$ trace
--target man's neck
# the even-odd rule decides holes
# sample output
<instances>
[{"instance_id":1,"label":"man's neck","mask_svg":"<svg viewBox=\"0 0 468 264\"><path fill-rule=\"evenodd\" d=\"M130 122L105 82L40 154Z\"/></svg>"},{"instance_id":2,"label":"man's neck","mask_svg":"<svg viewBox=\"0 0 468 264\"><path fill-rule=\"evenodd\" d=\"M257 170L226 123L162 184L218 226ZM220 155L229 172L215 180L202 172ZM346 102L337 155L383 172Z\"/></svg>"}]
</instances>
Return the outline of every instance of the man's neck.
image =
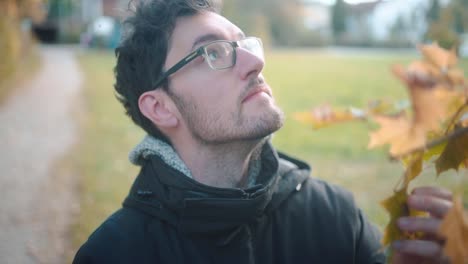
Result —
<instances>
[{"instance_id":1,"label":"man's neck","mask_svg":"<svg viewBox=\"0 0 468 264\"><path fill-rule=\"evenodd\" d=\"M247 186L249 167L250 162L254 155L259 155L260 151L256 151L265 144L265 139L253 142L240 142L225 144L210 145L200 144L184 144L183 147L179 146L174 146L178 154L190 170L194 179L204 184L211 186L225 188L241 188Z\"/></svg>"}]
</instances>

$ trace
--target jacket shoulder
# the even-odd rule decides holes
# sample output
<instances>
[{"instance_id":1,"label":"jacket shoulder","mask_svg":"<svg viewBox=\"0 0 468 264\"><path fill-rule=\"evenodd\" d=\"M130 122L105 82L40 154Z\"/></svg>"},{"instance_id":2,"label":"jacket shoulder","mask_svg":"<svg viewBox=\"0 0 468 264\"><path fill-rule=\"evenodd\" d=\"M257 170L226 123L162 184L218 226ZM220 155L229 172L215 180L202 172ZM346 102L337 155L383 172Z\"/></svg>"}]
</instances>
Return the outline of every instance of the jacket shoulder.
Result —
<instances>
[{"instance_id":1,"label":"jacket shoulder","mask_svg":"<svg viewBox=\"0 0 468 264\"><path fill-rule=\"evenodd\" d=\"M122 208L114 213L107 219L90 235L88 239L80 248L76 254L73 263L79 264L84 263L130 263L136 259L142 259L144 252L152 252L144 249L149 246L144 241L146 227L150 219L147 215L143 214L132 209Z\"/></svg>"},{"instance_id":2,"label":"jacket shoulder","mask_svg":"<svg viewBox=\"0 0 468 264\"><path fill-rule=\"evenodd\" d=\"M306 219L312 219L316 227L320 226L320 230L314 229L314 232L318 233L325 239L321 240L326 244L328 243L330 247L345 248L352 251L349 255L353 255L354 263L385 263L385 257L381 249L381 234L377 227L371 222L357 205L354 200L353 194L347 190L339 186L328 183L322 180L310 177L307 181L304 189L305 199L309 201L305 207L309 209L306 214Z\"/></svg>"}]
</instances>

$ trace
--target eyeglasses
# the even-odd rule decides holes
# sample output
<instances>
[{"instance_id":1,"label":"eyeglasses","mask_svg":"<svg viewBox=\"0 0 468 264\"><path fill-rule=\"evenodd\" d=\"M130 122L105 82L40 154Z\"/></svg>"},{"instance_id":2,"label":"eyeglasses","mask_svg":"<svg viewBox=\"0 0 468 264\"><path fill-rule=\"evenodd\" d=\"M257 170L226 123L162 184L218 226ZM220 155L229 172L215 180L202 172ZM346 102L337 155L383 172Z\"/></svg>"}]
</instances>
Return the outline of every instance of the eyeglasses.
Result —
<instances>
[{"instance_id":1,"label":"eyeglasses","mask_svg":"<svg viewBox=\"0 0 468 264\"><path fill-rule=\"evenodd\" d=\"M211 69L216 70L221 70L233 67L236 63L236 48L240 47L252 53L262 59L264 58L263 45L260 38L253 37L248 37L238 41L216 40L202 46L189 54L164 73L161 76L154 85L154 87L158 87L165 79L180 69L199 56L203 56Z\"/></svg>"}]
</instances>

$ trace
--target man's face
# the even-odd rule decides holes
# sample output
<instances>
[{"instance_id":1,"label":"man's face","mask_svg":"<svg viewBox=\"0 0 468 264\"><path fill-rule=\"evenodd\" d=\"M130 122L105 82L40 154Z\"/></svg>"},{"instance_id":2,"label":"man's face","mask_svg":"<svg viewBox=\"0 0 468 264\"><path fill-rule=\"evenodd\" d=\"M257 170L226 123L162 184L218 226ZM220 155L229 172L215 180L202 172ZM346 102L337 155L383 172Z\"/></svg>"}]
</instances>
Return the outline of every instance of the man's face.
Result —
<instances>
[{"instance_id":1,"label":"man's face","mask_svg":"<svg viewBox=\"0 0 468 264\"><path fill-rule=\"evenodd\" d=\"M239 141L262 139L281 127L283 122L283 115L281 111L276 105L272 96L270 87L266 83L261 73L264 66L263 59L242 48L236 48L237 57L236 64L231 68L220 70L212 70L202 56L198 57L170 77L169 93L176 105L188 130L195 139L204 144L221 144ZM169 68L195 49L214 40L224 40L237 41L245 37L242 31L222 16L211 12L204 12L194 16L179 18L173 33L168 54L165 65L165 69Z\"/></svg>"}]
</instances>

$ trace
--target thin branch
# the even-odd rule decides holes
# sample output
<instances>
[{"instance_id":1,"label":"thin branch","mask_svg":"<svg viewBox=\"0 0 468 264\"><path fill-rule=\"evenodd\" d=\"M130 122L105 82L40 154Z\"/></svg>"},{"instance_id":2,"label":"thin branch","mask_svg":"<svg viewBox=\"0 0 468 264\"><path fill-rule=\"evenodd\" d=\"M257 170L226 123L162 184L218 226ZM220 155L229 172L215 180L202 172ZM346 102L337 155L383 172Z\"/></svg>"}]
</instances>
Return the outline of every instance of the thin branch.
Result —
<instances>
[{"instance_id":1,"label":"thin branch","mask_svg":"<svg viewBox=\"0 0 468 264\"><path fill-rule=\"evenodd\" d=\"M454 126L458 119L460 114L468 107L468 98L465 102L457 111L453 116L449 123L445 132L445 134L447 134L449 130L452 126Z\"/></svg>"},{"instance_id":2,"label":"thin branch","mask_svg":"<svg viewBox=\"0 0 468 264\"><path fill-rule=\"evenodd\" d=\"M432 148L452 139L454 139L468 133L468 127L464 127L456 130L451 133L430 142L422 147L416 148L406 153L400 155L394 156L390 156L390 159L394 161L399 160L409 155L413 154L417 152L426 150Z\"/></svg>"}]
</instances>

